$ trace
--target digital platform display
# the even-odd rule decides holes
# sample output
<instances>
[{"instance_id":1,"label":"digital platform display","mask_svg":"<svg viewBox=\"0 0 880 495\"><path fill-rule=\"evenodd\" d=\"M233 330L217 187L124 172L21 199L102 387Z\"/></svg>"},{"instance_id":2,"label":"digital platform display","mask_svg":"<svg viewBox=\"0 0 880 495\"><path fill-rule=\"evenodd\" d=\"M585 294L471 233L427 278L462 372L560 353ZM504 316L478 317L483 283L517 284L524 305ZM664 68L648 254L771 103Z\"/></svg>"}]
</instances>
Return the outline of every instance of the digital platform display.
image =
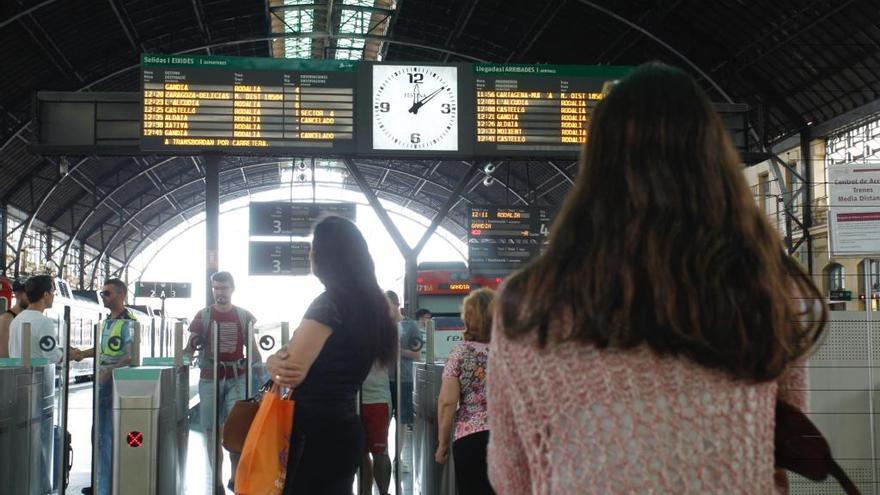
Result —
<instances>
[{"instance_id":1,"label":"digital platform display","mask_svg":"<svg viewBox=\"0 0 880 495\"><path fill-rule=\"evenodd\" d=\"M294 236L303 237L311 235L315 225L319 220L327 216L339 216L355 222L357 205L353 203L313 203L269 202L255 202L250 204L250 215L249 232L251 236Z\"/></svg>"},{"instance_id":2,"label":"digital platform display","mask_svg":"<svg viewBox=\"0 0 880 495\"><path fill-rule=\"evenodd\" d=\"M355 148L354 133L356 63L349 61L155 55L143 55L142 60L143 113L141 147L144 151L188 151L221 150L231 153L257 153L276 154L283 152L340 154L353 152Z\"/></svg>"},{"instance_id":3,"label":"digital platform display","mask_svg":"<svg viewBox=\"0 0 880 495\"><path fill-rule=\"evenodd\" d=\"M249 275L255 276L268 275L307 275L311 272L309 259L310 243L306 242L274 241L270 242L250 241L249 246Z\"/></svg>"},{"instance_id":4,"label":"digital platform display","mask_svg":"<svg viewBox=\"0 0 880 495\"><path fill-rule=\"evenodd\" d=\"M549 212L544 208L524 207L472 206L469 210L468 227L468 263L471 277L477 275L504 276L525 266L528 262L542 253L546 247L549 233L550 219Z\"/></svg>"}]
</instances>

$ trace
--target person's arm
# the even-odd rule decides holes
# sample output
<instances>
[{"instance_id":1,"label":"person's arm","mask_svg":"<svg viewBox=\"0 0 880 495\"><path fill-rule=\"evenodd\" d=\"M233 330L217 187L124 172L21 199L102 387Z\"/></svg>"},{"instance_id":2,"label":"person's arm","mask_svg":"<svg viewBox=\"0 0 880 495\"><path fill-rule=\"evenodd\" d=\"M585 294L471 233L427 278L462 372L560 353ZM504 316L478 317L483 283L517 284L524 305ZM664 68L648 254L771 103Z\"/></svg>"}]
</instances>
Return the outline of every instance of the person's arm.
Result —
<instances>
[{"instance_id":1,"label":"person's arm","mask_svg":"<svg viewBox=\"0 0 880 495\"><path fill-rule=\"evenodd\" d=\"M262 357L257 343L255 330L251 337L250 349L254 354L253 359L250 361L253 363L262 363ZM256 318L252 314L248 313L250 319L248 323L250 325L255 326L256 322Z\"/></svg>"},{"instance_id":2,"label":"person's arm","mask_svg":"<svg viewBox=\"0 0 880 495\"><path fill-rule=\"evenodd\" d=\"M63 351L60 344L58 336L55 330L55 325L52 320L46 319L37 331L37 347L31 350L32 354L36 349L40 349L39 342L45 337L51 337L55 342L55 347L50 351L42 351L44 356L50 361L48 362L57 364L61 362L63 358Z\"/></svg>"},{"instance_id":3,"label":"person's arm","mask_svg":"<svg viewBox=\"0 0 880 495\"><path fill-rule=\"evenodd\" d=\"M801 360L791 364L778 380L778 385L777 400L781 400L795 407L804 413L808 412L809 399L807 370L805 360Z\"/></svg>"},{"instance_id":4,"label":"person's arm","mask_svg":"<svg viewBox=\"0 0 880 495\"><path fill-rule=\"evenodd\" d=\"M196 343L197 337L201 337L202 329L202 315L200 310L193 318L188 328L189 335L187 343L183 350L183 355L186 356L192 357L196 350Z\"/></svg>"},{"instance_id":5,"label":"person's arm","mask_svg":"<svg viewBox=\"0 0 880 495\"><path fill-rule=\"evenodd\" d=\"M439 463L445 463L448 454L448 450L452 433L454 415L460 398L460 383L458 377L452 377L444 376L442 381L441 388L438 399L438 447L435 453L435 460Z\"/></svg>"},{"instance_id":6,"label":"person's arm","mask_svg":"<svg viewBox=\"0 0 880 495\"><path fill-rule=\"evenodd\" d=\"M273 381L281 385L292 388L297 387L306 377L310 368L320 353L326 341L332 333L332 329L328 326L314 320L304 319L294 332L291 340L285 349L274 354L267 359L267 367Z\"/></svg>"},{"instance_id":7,"label":"person's arm","mask_svg":"<svg viewBox=\"0 0 880 495\"><path fill-rule=\"evenodd\" d=\"M496 493L506 493L515 494L531 492L531 480L528 460L522 439L517 428L513 405L516 401L515 394L517 384L503 347L511 343L501 341L505 339L499 325L500 318L496 312L495 321L490 348L487 382L487 406L491 434L489 441L487 456L489 480Z\"/></svg>"}]
</instances>

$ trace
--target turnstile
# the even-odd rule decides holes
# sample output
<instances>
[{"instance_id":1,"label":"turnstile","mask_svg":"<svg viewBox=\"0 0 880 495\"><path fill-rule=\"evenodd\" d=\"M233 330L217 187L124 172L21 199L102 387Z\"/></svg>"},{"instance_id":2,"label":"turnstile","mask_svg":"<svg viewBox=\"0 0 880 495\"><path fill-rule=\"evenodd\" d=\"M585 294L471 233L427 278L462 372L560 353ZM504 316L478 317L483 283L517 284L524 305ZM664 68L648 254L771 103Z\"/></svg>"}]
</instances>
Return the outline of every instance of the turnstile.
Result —
<instances>
[{"instance_id":1,"label":"turnstile","mask_svg":"<svg viewBox=\"0 0 880 495\"><path fill-rule=\"evenodd\" d=\"M451 495L456 493L454 474L454 463L451 446L446 464L442 465L436 463L434 455L438 445L437 428L437 405L442 379L444 365L440 363L417 363L413 364L414 387L412 399L415 413L413 433L414 481L413 494L418 495Z\"/></svg>"},{"instance_id":2,"label":"turnstile","mask_svg":"<svg viewBox=\"0 0 880 495\"><path fill-rule=\"evenodd\" d=\"M186 466L188 450L189 422L189 393L190 367L188 362L176 366L173 358L168 357L164 358L143 358L143 365L157 367L171 367L172 371L174 387L174 401L173 405L176 453L176 486L180 488L182 492L186 484Z\"/></svg>"},{"instance_id":3,"label":"turnstile","mask_svg":"<svg viewBox=\"0 0 880 495\"><path fill-rule=\"evenodd\" d=\"M180 370L174 367L153 366L134 368L121 368L114 370L113 419L114 432L113 453L113 495L152 495L181 493L178 439L178 414L175 408Z\"/></svg>"},{"instance_id":4,"label":"turnstile","mask_svg":"<svg viewBox=\"0 0 880 495\"><path fill-rule=\"evenodd\" d=\"M2 358L0 362L0 492L19 495L42 495L51 492L50 474L52 469L54 426L54 365L48 365L45 358L31 358L31 367L22 367L20 358Z\"/></svg>"}]
</instances>

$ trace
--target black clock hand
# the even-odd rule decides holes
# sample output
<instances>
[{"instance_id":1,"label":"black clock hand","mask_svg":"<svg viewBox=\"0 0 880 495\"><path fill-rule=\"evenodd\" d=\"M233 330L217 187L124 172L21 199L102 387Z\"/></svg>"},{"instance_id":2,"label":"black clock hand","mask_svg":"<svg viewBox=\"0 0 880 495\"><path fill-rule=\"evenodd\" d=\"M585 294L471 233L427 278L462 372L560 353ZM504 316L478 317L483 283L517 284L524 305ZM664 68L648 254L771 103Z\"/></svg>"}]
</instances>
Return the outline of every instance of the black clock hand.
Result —
<instances>
[{"instance_id":1,"label":"black clock hand","mask_svg":"<svg viewBox=\"0 0 880 495\"><path fill-rule=\"evenodd\" d=\"M420 85L417 83L414 84L413 95L413 106L415 106L418 102L420 98L420 89L419 91Z\"/></svg>"},{"instance_id":2,"label":"black clock hand","mask_svg":"<svg viewBox=\"0 0 880 495\"><path fill-rule=\"evenodd\" d=\"M409 110L410 113L417 114L419 109L426 103L429 101L440 92L446 88L444 86L440 88L429 94L414 104Z\"/></svg>"}]
</instances>

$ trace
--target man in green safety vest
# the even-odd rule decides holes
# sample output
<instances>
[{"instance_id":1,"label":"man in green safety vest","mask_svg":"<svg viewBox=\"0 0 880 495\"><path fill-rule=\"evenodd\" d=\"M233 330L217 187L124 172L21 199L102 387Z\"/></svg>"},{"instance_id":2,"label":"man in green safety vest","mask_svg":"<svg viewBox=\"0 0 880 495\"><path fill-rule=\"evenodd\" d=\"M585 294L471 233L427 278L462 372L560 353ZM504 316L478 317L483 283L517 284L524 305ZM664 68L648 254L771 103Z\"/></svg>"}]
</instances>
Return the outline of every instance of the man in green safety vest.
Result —
<instances>
[{"instance_id":1,"label":"man in green safety vest","mask_svg":"<svg viewBox=\"0 0 880 495\"><path fill-rule=\"evenodd\" d=\"M113 433L112 400L113 393L112 373L115 368L131 365L132 325L135 318L125 306L127 288L124 282L116 277L106 281L100 294L104 305L110 310L110 315L102 324L100 342L101 349L98 375L96 379L99 391L98 410L98 460L96 468L99 491L101 495L111 494L112 472L112 443ZM83 351L73 359L95 358L95 347ZM82 489L83 494L93 494L92 486Z\"/></svg>"}]
</instances>

